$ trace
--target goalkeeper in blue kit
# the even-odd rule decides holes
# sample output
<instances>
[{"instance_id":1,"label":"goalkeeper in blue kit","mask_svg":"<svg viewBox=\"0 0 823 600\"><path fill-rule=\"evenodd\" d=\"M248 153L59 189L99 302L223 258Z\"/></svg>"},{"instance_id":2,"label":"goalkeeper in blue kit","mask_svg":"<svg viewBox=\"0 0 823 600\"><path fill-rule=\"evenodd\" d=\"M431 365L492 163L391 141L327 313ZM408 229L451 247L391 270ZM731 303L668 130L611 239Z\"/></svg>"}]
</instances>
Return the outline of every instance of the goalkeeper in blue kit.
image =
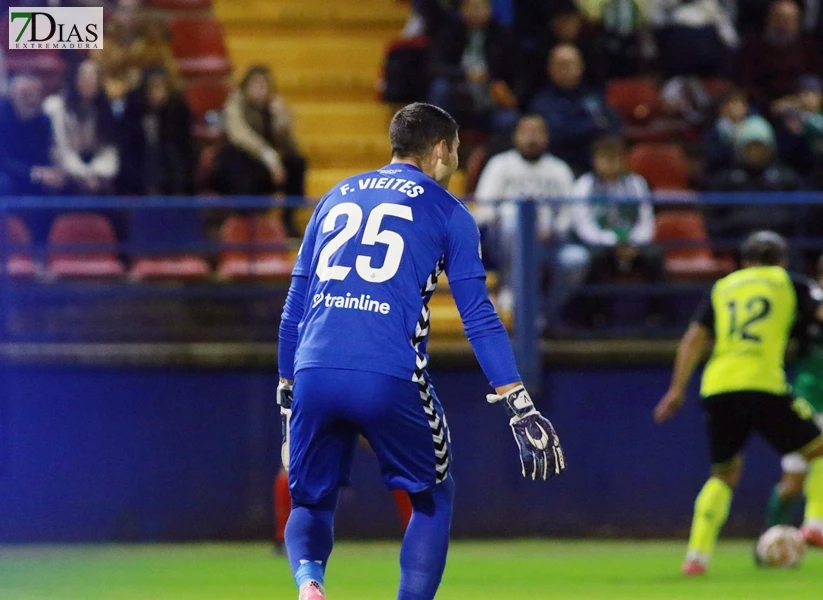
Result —
<instances>
[{"instance_id":1,"label":"goalkeeper in blue kit","mask_svg":"<svg viewBox=\"0 0 823 600\"><path fill-rule=\"evenodd\" d=\"M445 568L455 487L451 472L451 442L446 418L426 369L430 312L427 305L441 273L445 271L468 338L484 372L495 392L486 398L505 407L519 451L523 476L536 480L546 480L565 471L565 459L552 424L538 412L520 380L508 336L488 297L479 248L479 230L466 206L446 190L457 165L458 126L448 113L431 105L416 102L395 113L389 133L393 157L390 165L341 181L321 199L307 227L293 273L280 327L278 400L283 424L283 463L288 469L293 508L286 527L286 548L301 600L324 600L324 574L333 547L333 522L340 487L347 485L355 442L361 434L374 450L386 487L408 492L414 510L400 550L401 576L397 600L433 600Z\"/></svg>"}]
</instances>

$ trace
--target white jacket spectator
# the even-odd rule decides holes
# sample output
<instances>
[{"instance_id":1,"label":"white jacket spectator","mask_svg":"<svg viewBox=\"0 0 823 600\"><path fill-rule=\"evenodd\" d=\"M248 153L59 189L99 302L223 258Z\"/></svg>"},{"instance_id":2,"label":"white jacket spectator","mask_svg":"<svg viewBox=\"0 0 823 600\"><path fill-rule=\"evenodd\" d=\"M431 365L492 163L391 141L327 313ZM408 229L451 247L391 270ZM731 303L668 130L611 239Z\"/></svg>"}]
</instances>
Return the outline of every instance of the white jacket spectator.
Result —
<instances>
[{"instance_id":1,"label":"white jacket spectator","mask_svg":"<svg viewBox=\"0 0 823 600\"><path fill-rule=\"evenodd\" d=\"M543 117L536 115L526 115L519 120L514 137L515 149L493 157L482 172L475 194L477 204L476 217L479 224L488 226L489 234L486 238L490 253L504 270L501 276L502 287L498 297L499 304L504 310L512 304L513 293L505 271L509 264L517 222L516 203L528 199L538 200L537 230L538 238L543 242L553 242L552 264L554 273L551 286L547 291L544 309L545 323L550 328L558 324L561 311L573 292L585 280L589 263L589 252L582 246L562 243L572 224L572 214L570 205L549 204L547 200L571 200L574 182L573 172L565 162L548 154L549 136ZM494 204L502 199L503 205Z\"/></svg>"},{"instance_id":2,"label":"white jacket spectator","mask_svg":"<svg viewBox=\"0 0 823 600\"><path fill-rule=\"evenodd\" d=\"M115 138L114 119L110 106L103 90L100 68L94 61L86 60L78 66L76 73L68 82L64 93L47 98L43 105L43 110L51 119L54 138L55 160L70 178L68 193L105 193L111 191L114 179L119 170L119 157Z\"/></svg>"},{"instance_id":3,"label":"white jacket spectator","mask_svg":"<svg viewBox=\"0 0 823 600\"><path fill-rule=\"evenodd\" d=\"M649 188L644 178L638 174L628 173L613 181L607 181L598 177L593 171L582 175L575 184L573 196L582 200L574 205L574 225L577 236L586 244L596 246L613 246L620 242L626 242L633 246L645 245L652 242L655 231L655 223L652 205L648 200ZM639 204L628 202L597 202L606 198L621 199L643 199Z\"/></svg>"},{"instance_id":4,"label":"white jacket spectator","mask_svg":"<svg viewBox=\"0 0 823 600\"><path fill-rule=\"evenodd\" d=\"M498 221L503 234L509 234L515 231L517 210L513 202L525 200L567 199L571 198L574 182L573 172L565 162L546 153L535 160L525 159L519 150L514 149L493 157L482 172L475 193L475 199L477 203L476 217L479 224L491 224ZM538 236L543 239L565 234L571 225L571 213L568 206L559 207L541 203L538 208ZM512 201L495 208L494 202L501 200Z\"/></svg>"}]
</instances>

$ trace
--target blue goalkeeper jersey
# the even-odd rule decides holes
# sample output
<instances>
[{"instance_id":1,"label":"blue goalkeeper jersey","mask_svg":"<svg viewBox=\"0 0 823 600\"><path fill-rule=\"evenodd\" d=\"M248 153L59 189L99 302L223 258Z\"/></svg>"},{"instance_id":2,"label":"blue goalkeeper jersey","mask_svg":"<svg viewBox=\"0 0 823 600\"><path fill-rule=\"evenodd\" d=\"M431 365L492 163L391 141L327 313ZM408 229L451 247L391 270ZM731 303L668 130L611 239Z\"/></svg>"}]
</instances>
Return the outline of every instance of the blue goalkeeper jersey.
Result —
<instances>
[{"instance_id":1,"label":"blue goalkeeper jersey","mask_svg":"<svg viewBox=\"0 0 823 600\"><path fill-rule=\"evenodd\" d=\"M391 164L381 169L352 177L336 185L319 203L309 223L293 274L308 280L304 313L300 324L294 365L295 371L315 367L348 369L376 372L408 380L421 380L427 363L426 342L430 327L430 312L427 306L441 272L445 271L450 281L486 277L480 254L479 232L472 216L464 204L416 167L406 164Z\"/></svg>"}]
</instances>

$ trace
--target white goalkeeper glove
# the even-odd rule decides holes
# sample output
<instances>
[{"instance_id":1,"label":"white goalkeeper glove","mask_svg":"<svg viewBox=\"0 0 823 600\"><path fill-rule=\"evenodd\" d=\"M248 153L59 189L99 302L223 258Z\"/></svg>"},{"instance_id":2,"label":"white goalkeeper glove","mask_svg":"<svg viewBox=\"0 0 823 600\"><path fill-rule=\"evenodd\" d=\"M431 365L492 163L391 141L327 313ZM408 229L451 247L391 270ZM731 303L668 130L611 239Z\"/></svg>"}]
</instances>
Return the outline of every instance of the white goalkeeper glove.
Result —
<instances>
[{"instance_id":1,"label":"white goalkeeper glove","mask_svg":"<svg viewBox=\"0 0 823 600\"><path fill-rule=\"evenodd\" d=\"M292 413L292 405L293 399L292 384L286 381L281 380L277 388L277 403L280 407L281 429L282 438L281 447L281 462L284 469L288 472L289 466L290 432L290 420Z\"/></svg>"},{"instance_id":2,"label":"white goalkeeper glove","mask_svg":"<svg viewBox=\"0 0 823 600\"><path fill-rule=\"evenodd\" d=\"M510 426L519 449L522 475L533 480L546 480L561 474L566 470L565 458L557 435L550 421L544 417L536 409L528 393L522 384L502 395L488 394L487 401L492 404L502 401L510 418Z\"/></svg>"}]
</instances>

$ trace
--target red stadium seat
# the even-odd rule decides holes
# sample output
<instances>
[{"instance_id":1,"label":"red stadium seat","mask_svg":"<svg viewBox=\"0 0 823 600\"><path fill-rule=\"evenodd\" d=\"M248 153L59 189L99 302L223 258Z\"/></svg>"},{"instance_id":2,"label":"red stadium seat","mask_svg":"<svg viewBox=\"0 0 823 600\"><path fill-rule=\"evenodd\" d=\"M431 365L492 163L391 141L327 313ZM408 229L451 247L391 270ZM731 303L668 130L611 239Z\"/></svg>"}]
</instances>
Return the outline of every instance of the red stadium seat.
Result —
<instances>
[{"instance_id":1,"label":"red stadium seat","mask_svg":"<svg viewBox=\"0 0 823 600\"><path fill-rule=\"evenodd\" d=\"M78 278L110 278L124 276L125 268L118 259L114 250L97 249L86 251L73 251L50 249L48 260L48 273L55 277ZM117 240L111 222L104 216L86 213L59 215L53 223L49 236L49 245L76 244L116 244Z\"/></svg>"},{"instance_id":2,"label":"red stadium seat","mask_svg":"<svg viewBox=\"0 0 823 600\"><path fill-rule=\"evenodd\" d=\"M661 108L661 101L658 87L648 80L628 78L630 79L614 79L607 84L606 97L607 103L617 111L626 123L635 123L648 121L659 113Z\"/></svg>"},{"instance_id":3,"label":"red stadium seat","mask_svg":"<svg viewBox=\"0 0 823 600\"><path fill-rule=\"evenodd\" d=\"M280 220L265 216L246 217L231 216L223 224L220 231L220 241L229 244L247 244L252 243L269 244L284 243L284 250L265 249L260 251L248 250L228 250L222 253L217 271L219 277L227 279L288 279L295 264L285 246L287 236L283 225Z\"/></svg>"},{"instance_id":4,"label":"red stadium seat","mask_svg":"<svg viewBox=\"0 0 823 600\"><path fill-rule=\"evenodd\" d=\"M687 158L682 148L678 144L655 143L642 143L632 147L628 160L628 165L631 170L640 174L647 180L652 190L659 191L663 190L674 191L688 190L689 167Z\"/></svg>"},{"instance_id":5,"label":"red stadium seat","mask_svg":"<svg viewBox=\"0 0 823 600\"><path fill-rule=\"evenodd\" d=\"M37 270L35 265L29 252L17 250L10 253L5 263L7 267L9 275L13 277L30 277L35 275ZM0 218L6 225L6 243L10 245L29 245L31 241L29 232L22 220L18 217L13 215L7 215ZM0 263L0 272L2 272L2 266Z\"/></svg>"},{"instance_id":6,"label":"red stadium seat","mask_svg":"<svg viewBox=\"0 0 823 600\"><path fill-rule=\"evenodd\" d=\"M210 9L213 4L212 0L147 0L147 6L158 9L171 10L203 10Z\"/></svg>"},{"instance_id":7,"label":"red stadium seat","mask_svg":"<svg viewBox=\"0 0 823 600\"><path fill-rule=\"evenodd\" d=\"M130 271L130 277L135 280L189 280L206 278L210 273L210 267L204 258L194 255L177 256L145 257L136 259Z\"/></svg>"},{"instance_id":8,"label":"red stadium seat","mask_svg":"<svg viewBox=\"0 0 823 600\"><path fill-rule=\"evenodd\" d=\"M689 242L697 244L684 247L672 247L666 249L666 269L672 277L680 279L710 279L720 277L734 270L734 264L729 260L716 258L708 244L708 237L703 219L699 212L692 210L673 210L659 214L656 218L656 242L663 243Z\"/></svg>"},{"instance_id":9,"label":"red stadium seat","mask_svg":"<svg viewBox=\"0 0 823 600\"><path fill-rule=\"evenodd\" d=\"M222 111L226 99L231 91L231 87L223 81L203 80L188 84L184 92L194 118L193 133L196 138L205 143L213 143L219 138L221 131L219 127L213 126L205 122L205 115L210 111Z\"/></svg>"},{"instance_id":10,"label":"red stadium seat","mask_svg":"<svg viewBox=\"0 0 823 600\"><path fill-rule=\"evenodd\" d=\"M231 72L231 66L225 45L221 25L213 18L179 17L170 21L170 26L172 50L182 76L217 76L226 75Z\"/></svg>"}]
</instances>

